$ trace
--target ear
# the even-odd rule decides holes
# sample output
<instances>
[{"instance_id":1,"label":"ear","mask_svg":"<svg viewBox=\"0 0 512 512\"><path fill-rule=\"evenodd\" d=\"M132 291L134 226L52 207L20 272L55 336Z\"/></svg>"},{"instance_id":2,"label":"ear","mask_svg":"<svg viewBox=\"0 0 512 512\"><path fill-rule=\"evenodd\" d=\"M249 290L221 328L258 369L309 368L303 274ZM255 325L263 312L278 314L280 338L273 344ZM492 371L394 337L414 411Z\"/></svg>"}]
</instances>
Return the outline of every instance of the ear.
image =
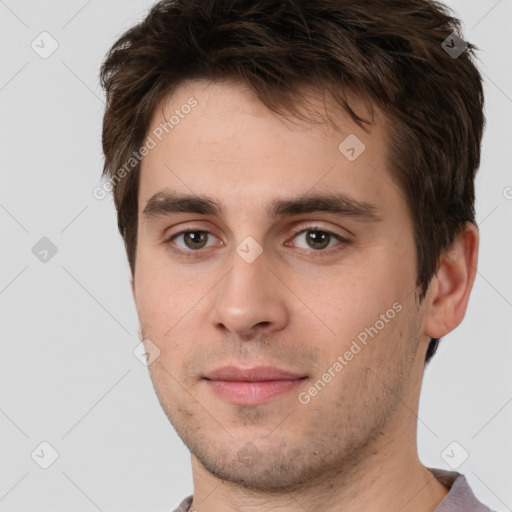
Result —
<instances>
[{"instance_id":1,"label":"ear","mask_svg":"<svg viewBox=\"0 0 512 512\"><path fill-rule=\"evenodd\" d=\"M455 239L449 248L441 257L438 269L430 284L426 299L426 307L424 319L424 333L432 338L441 338L457 327L464 318L477 270L479 239L478 229L473 223L467 222L463 230Z\"/></svg>"}]
</instances>

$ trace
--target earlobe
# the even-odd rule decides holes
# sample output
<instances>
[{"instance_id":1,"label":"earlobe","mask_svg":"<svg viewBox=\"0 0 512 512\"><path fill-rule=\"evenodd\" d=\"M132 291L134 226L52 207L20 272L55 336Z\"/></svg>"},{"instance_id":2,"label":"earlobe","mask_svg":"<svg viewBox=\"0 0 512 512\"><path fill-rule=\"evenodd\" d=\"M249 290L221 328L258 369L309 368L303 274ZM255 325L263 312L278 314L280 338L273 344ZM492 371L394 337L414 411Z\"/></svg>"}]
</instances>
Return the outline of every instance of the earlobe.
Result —
<instances>
[{"instance_id":1,"label":"earlobe","mask_svg":"<svg viewBox=\"0 0 512 512\"><path fill-rule=\"evenodd\" d=\"M468 222L461 233L457 236L449 248L441 257L438 270L433 278L427 294L427 308L424 319L424 333L433 338L441 338L454 329L463 319L466 311L477 270L479 239L478 228L473 224Z\"/></svg>"}]
</instances>

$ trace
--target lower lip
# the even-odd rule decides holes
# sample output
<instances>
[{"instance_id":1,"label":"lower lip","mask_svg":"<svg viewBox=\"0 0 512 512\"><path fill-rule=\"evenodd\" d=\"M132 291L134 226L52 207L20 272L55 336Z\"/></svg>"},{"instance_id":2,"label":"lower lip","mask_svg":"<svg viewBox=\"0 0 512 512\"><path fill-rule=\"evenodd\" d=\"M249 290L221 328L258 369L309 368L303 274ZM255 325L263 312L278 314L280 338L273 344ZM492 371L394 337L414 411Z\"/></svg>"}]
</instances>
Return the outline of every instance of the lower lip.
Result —
<instances>
[{"instance_id":1,"label":"lower lip","mask_svg":"<svg viewBox=\"0 0 512 512\"><path fill-rule=\"evenodd\" d=\"M295 379L291 380L278 380L270 381L250 382L207 380L206 381L211 390L219 396L235 404L252 405L256 405L265 403L269 401L274 397L292 390L296 388L302 384L304 379Z\"/></svg>"}]
</instances>

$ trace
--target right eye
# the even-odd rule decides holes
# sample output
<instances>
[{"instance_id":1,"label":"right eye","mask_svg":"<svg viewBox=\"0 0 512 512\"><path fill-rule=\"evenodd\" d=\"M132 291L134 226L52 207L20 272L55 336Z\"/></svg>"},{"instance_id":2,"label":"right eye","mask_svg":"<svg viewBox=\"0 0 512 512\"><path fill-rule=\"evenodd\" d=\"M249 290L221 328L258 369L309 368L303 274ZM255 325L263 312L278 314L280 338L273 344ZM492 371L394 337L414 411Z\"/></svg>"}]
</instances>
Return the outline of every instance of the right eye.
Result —
<instances>
[{"instance_id":1,"label":"right eye","mask_svg":"<svg viewBox=\"0 0 512 512\"><path fill-rule=\"evenodd\" d=\"M201 230L187 230L174 234L165 241L171 248L174 252L186 253L197 252L200 250L211 246L213 244L207 245L211 237L218 238L207 231ZM180 249L176 249L173 245L177 246Z\"/></svg>"}]
</instances>

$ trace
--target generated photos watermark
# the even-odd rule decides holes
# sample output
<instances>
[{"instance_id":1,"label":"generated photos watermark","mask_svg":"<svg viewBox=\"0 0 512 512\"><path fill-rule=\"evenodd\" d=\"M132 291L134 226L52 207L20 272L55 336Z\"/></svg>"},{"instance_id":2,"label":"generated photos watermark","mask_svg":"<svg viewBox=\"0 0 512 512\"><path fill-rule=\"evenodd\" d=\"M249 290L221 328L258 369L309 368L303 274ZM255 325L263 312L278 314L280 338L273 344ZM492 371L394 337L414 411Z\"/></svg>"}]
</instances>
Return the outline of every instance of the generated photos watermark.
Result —
<instances>
[{"instance_id":1,"label":"generated photos watermark","mask_svg":"<svg viewBox=\"0 0 512 512\"><path fill-rule=\"evenodd\" d=\"M157 146L158 142L162 141L163 134L172 131L198 104L198 100L194 97L190 97L186 102L178 108L174 110L174 114L164 123L160 123L146 139L143 145L136 151L134 151L130 157L120 169L106 181L94 188L92 192L95 199L99 200L103 200L108 194L114 190L115 186L127 176L142 160L153 149Z\"/></svg>"},{"instance_id":2,"label":"generated photos watermark","mask_svg":"<svg viewBox=\"0 0 512 512\"><path fill-rule=\"evenodd\" d=\"M367 346L369 341L379 334L396 316L399 313L403 310L403 305L396 301L385 313L380 314L379 319L371 326L364 329L353 339L349 349L345 351L343 355L338 355L337 359L327 369L315 382L315 383L306 390L302 391L298 394L298 400L301 404L306 405L310 403L312 398L318 395L354 358L357 355Z\"/></svg>"}]
</instances>

